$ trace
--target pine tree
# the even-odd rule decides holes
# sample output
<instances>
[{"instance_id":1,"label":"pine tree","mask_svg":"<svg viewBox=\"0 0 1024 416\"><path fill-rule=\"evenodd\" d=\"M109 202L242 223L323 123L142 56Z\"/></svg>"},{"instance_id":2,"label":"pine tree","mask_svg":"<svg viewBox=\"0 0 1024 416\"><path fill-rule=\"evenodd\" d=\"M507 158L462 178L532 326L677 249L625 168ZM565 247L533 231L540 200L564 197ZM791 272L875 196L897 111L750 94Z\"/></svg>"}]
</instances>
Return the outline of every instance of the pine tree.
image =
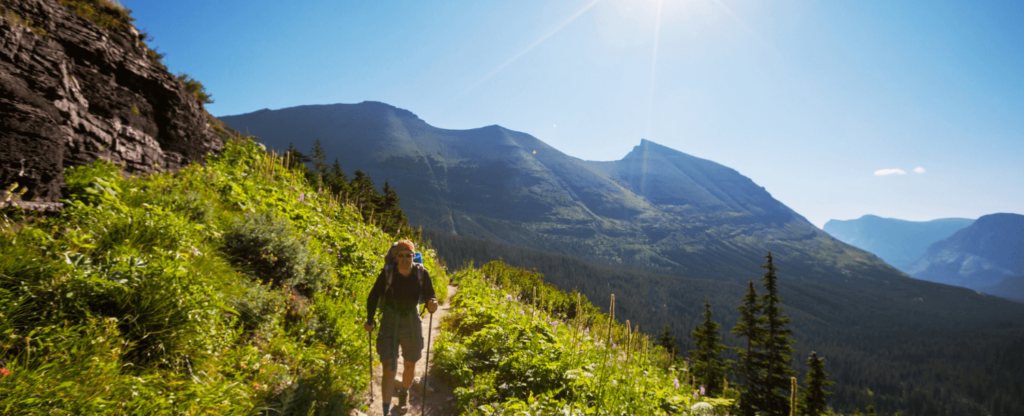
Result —
<instances>
[{"instance_id":1,"label":"pine tree","mask_svg":"<svg viewBox=\"0 0 1024 416\"><path fill-rule=\"evenodd\" d=\"M303 165L311 160L308 157L295 148L293 144L289 142L289 147L285 155L290 161L290 167L294 169L298 169L301 165L301 170L305 171L305 165Z\"/></svg>"},{"instance_id":2,"label":"pine tree","mask_svg":"<svg viewBox=\"0 0 1024 416\"><path fill-rule=\"evenodd\" d=\"M387 232L394 233L404 229L409 229L408 221L404 211L399 208L399 198L395 189L391 187L387 178L383 188L383 195L380 209L384 215L382 224Z\"/></svg>"},{"instance_id":3,"label":"pine tree","mask_svg":"<svg viewBox=\"0 0 1024 416\"><path fill-rule=\"evenodd\" d=\"M704 306L705 312L702 314L705 318L704 322L700 323L691 334L697 348L689 352L694 361L693 374L706 389L708 395L715 395L721 391L725 365L721 358L721 354L725 347L721 343L722 338L718 336L718 330L719 324L713 321L710 302L707 298Z\"/></svg>"},{"instance_id":4,"label":"pine tree","mask_svg":"<svg viewBox=\"0 0 1024 416\"><path fill-rule=\"evenodd\" d=\"M313 170L322 177L326 176L328 172L328 166L326 162L326 155L318 138L316 139L310 152L309 161L313 163Z\"/></svg>"},{"instance_id":5,"label":"pine tree","mask_svg":"<svg viewBox=\"0 0 1024 416\"><path fill-rule=\"evenodd\" d=\"M765 319L766 331L763 349L766 357L765 379L760 383L763 388L763 395L755 400L755 404L758 408L771 414L789 414L789 398L790 382L789 377L796 374L791 367L793 349L791 345L794 341L790 338L792 331L785 326L791 321L784 313L784 308L780 305L783 301L778 294L778 281L771 251L766 257L767 263L759 267L767 269L762 279L763 285L767 292L762 296L760 301Z\"/></svg>"},{"instance_id":6,"label":"pine tree","mask_svg":"<svg viewBox=\"0 0 1024 416\"><path fill-rule=\"evenodd\" d=\"M673 333L666 322L664 329L658 335L658 344L664 348L670 355L674 355L678 353L678 349L676 339L677 338L671 334Z\"/></svg>"},{"instance_id":7,"label":"pine tree","mask_svg":"<svg viewBox=\"0 0 1024 416\"><path fill-rule=\"evenodd\" d=\"M337 158L336 158L327 177L326 181L332 192L341 195L346 195L350 193L348 185L348 179L343 171Z\"/></svg>"},{"instance_id":8,"label":"pine tree","mask_svg":"<svg viewBox=\"0 0 1024 416\"><path fill-rule=\"evenodd\" d=\"M737 308L740 314L738 321L731 332L737 336L746 338L747 342L746 348L735 348L739 356L738 377L743 381L739 388L741 392L740 403L740 414L746 416L754 416L756 397L764 397L763 393L759 387L763 381L760 375L765 365L764 355L762 351L765 340L765 324L766 318L761 315L762 308L752 280L748 280L748 292L743 299L743 304Z\"/></svg>"},{"instance_id":9,"label":"pine tree","mask_svg":"<svg viewBox=\"0 0 1024 416\"><path fill-rule=\"evenodd\" d=\"M808 416L817 416L825 414L827 406L826 396L833 394L825 390L826 387L835 383L828 380L827 375L824 370L824 359L817 357L816 352L812 351L807 361L809 368L807 376L805 380L805 387L804 396L801 405L801 414Z\"/></svg>"},{"instance_id":10,"label":"pine tree","mask_svg":"<svg viewBox=\"0 0 1024 416\"><path fill-rule=\"evenodd\" d=\"M376 217L381 211L380 207L382 199L369 175L360 170L356 170L352 179L348 185L353 195L350 199L356 202L365 221L369 221L371 216Z\"/></svg>"}]
</instances>

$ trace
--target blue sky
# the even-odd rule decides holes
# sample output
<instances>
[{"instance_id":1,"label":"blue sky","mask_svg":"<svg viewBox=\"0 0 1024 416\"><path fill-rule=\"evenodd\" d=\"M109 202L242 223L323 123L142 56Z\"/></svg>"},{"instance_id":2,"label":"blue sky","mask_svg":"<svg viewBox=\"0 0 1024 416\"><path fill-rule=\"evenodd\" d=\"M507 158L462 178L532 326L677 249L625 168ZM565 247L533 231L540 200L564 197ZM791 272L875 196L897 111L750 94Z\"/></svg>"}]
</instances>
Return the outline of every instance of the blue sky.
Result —
<instances>
[{"instance_id":1,"label":"blue sky","mask_svg":"<svg viewBox=\"0 0 1024 416\"><path fill-rule=\"evenodd\" d=\"M588 160L619 160L644 138L734 168L820 227L829 219L851 219L867 214L918 221L950 217L974 218L996 212L1024 213L1024 2L858 1L613 0L497 1L267 1L121 0L134 14L136 26L148 32L172 73L185 72L204 83L216 102L206 107L217 117L301 105L379 101L410 110L431 125L454 130L495 124L530 134L572 156Z\"/></svg>"}]
</instances>

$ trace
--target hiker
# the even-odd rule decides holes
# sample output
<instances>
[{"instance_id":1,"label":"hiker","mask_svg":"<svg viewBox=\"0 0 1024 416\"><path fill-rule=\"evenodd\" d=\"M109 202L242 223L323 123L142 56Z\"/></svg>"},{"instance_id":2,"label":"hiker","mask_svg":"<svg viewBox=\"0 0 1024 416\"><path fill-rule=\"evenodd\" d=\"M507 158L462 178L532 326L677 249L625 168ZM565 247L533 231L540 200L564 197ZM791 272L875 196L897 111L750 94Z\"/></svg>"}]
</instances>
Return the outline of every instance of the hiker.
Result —
<instances>
[{"instance_id":1,"label":"hiker","mask_svg":"<svg viewBox=\"0 0 1024 416\"><path fill-rule=\"evenodd\" d=\"M400 349L404 362L401 386L398 391L399 403L396 409L399 413L405 413L409 388L413 381L416 362L420 359L424 341L420 318L416 310L419 303L424 299L428 311L433 314L437 308L435 293L428 271L420 264L414 264L415 245L406 239L393 244L385 259L385 267L378 276L376 281L367 298L367 319L364 327L367 332L374 330L374 317L379 300L383 314L376 344L376 350L381 360L383 377L381 384L381 392L384 415L389 414L394 381L397 370L397 358Z\"/></svg>"}]
</instances>

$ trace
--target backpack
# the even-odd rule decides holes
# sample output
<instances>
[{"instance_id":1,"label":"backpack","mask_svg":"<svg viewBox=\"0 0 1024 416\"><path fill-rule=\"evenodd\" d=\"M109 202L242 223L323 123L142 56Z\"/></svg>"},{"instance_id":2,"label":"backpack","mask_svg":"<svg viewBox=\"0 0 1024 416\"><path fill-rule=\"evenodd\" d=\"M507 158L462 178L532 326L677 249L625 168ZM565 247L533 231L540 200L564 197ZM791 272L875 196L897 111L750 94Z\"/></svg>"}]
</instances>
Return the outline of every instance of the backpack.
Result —
<instances>
[{"instance_id":1,"label":"backpack","mask_svg":"<svg viewBox=\"0 0 1024 416\"><path fill-rule=\"evenodd\" d=\"M385 264L383 270L385 277L385 286L384 295L380 298L378 307L384 306L380 304L388 297L393 298L393 293L388 293L392 291L391 286L397 260L395 256L397 250L398 244L396 241L389 249L385 257ZM424 266L422 266L422 256L420 252L414 252L414 263L412 268L415 273L418 283L422 288L423 282L423 274ZM423 304L422 296L416 304ZM417 263L420 267L416 267ZM383 311L383 308L378 309Z\"/></svg>"}]
</instances>

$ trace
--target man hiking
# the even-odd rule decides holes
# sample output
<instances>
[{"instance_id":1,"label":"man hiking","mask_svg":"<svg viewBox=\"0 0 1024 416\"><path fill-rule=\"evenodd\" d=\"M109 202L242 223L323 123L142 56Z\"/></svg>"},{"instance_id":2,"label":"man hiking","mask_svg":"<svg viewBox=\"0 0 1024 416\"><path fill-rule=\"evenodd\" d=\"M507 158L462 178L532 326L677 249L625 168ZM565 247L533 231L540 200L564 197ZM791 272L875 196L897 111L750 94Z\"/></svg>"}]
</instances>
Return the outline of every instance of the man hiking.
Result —
<instances>
[{"instance_id":1,"label":"man hiking","mask_svg":"<svg viewBox=\"0 0 1024 416\"><path fill-rule=\"evenodd\" d=\"M397 366L398 353L400 349L404 362L401 387L398 392L399 402L396 412L403 413L407 411L408 390L413 381L416 363L421 357L421 351L424 345L421 321L416 309L421 300L425 300L428 311L433 314L437 308L435 293L428 271L420 264L414 264L415 245L406 239L393 244L385 259L385 267L378 276L376 281L367 298L367 319L364 327L367 332L374 330L374 317L379 301L383 314L375 348L381 359L383 376L381 384L381 391L383 411L385 415L389 414Z\"/></svg>"}]
</instances>

